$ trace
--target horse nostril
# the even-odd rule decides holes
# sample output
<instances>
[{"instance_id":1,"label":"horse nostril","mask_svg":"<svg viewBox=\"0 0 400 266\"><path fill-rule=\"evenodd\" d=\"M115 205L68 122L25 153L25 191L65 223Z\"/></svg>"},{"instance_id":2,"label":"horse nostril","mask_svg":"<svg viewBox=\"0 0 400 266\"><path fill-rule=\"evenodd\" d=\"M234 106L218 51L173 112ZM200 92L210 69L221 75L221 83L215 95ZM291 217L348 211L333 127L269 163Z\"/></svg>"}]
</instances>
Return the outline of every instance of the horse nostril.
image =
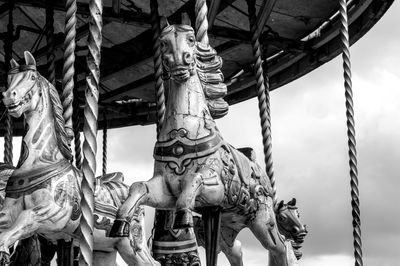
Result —
<instances>
[{"instance_id":1,"label":"horse nostril","mask_svg":"<svg viewBox=\"0 0 400 266\"><path fill-rule=\"evenodd\" d=\"M15 91L12 91L11 94L11 96L15 97L17 95Z\"/></svg>"},{"instance_id":2,"label":"horse nostril","mask_svg":"<svg viewBox=\"0 0 400 266\"><path fill-rule=\"evenodd\" d=\"M293 233L297 234L300 230L296 225L292 230Z\"/></svg>"},{"instance_id":3,"label":"horse nostril","mask_svg":"<svg viewBox=\"0 0 400 266\"><path fill-rule=\"evenodd\" d=\"M192 61L192 57L190 53L186 52L183 54L183 59L185 64L191 64L193 60Z\"/></svg>"}]
</instances>

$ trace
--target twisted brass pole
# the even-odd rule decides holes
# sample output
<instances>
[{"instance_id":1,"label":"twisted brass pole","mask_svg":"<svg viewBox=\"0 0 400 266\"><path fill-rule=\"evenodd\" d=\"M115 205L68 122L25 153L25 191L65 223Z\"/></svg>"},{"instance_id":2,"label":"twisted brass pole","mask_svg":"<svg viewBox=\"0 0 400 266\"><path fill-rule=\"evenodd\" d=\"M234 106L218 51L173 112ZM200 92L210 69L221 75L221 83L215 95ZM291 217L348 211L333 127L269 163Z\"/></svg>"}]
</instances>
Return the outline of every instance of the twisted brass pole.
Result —
<instances>
[{"instance_id":1,"label":"twisted brass pole","mask_svg":"<svg viewBox=\"0 0 400 266\"><path fill-rule=\"evenodd\" d=\"M351 195L351 198L353 225L354 250L355 266L363 266L362 252L361 229L358 181L357 158L355 132L355 126L353 104L353 98L351 74L350 49L348 27L347 5L346 0L339 0L340 6L340 13L341 29L340 29L342 48L342 53L344 76L344 85L345 89L347 126L348 146L349 150L348 152L349 156Z\"/></svg>"},{"instance_id":2,"label":"twisted brass pole","mask_svg":"<svg viewBox=\"0 0 400 266\"><path fill-rule=\"evenodd\" d=\"M195 24L196 30L196 37L197 41L207 45L209 44L209 40L207 31L208 29L208 21L207 16L208 10L206 0L196 0L195 8L196 20L196 26Z\"/></svg>"},{"instance_id":3,"label":"twisted brass pole","mask_svg":"<svg viewBox=\"0 0 400 266\"><path fill-rule=\"evenodd\" d=\"M75 158L75 165L78 169L82 170L82 153L80 135L80 115L79 110L80 110L78 97L74 97L73 102L73 122L74 138ZM77 92L76 88L75 90L75 94Z\"/></svg>"},{"instance_id":4,"label":"twisted brass pole","mask_svg":"<svg viewBox=\"0 0 400 266\"><path fill-rule=\"evenodd\" d=\"M84 110L84 134L85 138L83 146L84 161L83 162L83 170L84 176L81 187L82 199L81 203L82 213L80 225L83 238L81 242L81 253L87 265L92 266L93 238L93 230L94 222L93 218L94 204L94 193L96 166L96 159L97 145L96 141L97 131L98 105L99 91L101 50L102 34L102 13L103 9L101 0L90 0L89 5L90 17L88 43L89 52L87 57L87 61L89 73L86 78L87 86L85 93L86 99L86 104Z\"/></svg>"},{"instance_id":5,"label":"twisted brass pole","mask_svg":"<svg viewBox=\"0 0 400 266\"><path fill-rule=\"evenodd\" d=\"M156 101L157 111L157 135L158 137L165 115L165 97L164 86L162 78L162 71L163 73L162 64L161 51L159 39L160 33L160 22L158 10L158 5L157 0L151 0L150 4L151 12L151 20L153 36L153 53L155 80Z\"/></svg>"},{"instance_id":6,"label":"twisted brass pole","mask_svg":"<svg viewBox=\"0 0 400 266\"><path fill-rule=\"evenodd\" d=\"M74 136L72 123L73 107L73 98L74 78L75 70L74 66L75 60L75 49L76 43L75 39L76 35L76 24L77 20L76 17L77 7L76 0L66 0L65 28L64 53L63 76L63 82L62 80L63 88L62 98L63 110L63 116L65 121L65 125L66 131L70 141Z\"/></svg>"},{"instance_id":7,"label":"twisted brass pole","mask_svg":"<svg viewBox=\"0 0 400 266\"><path fill-rule=\"evenodd\" d=\"M54 43L54 8L51 1L50 0L46 0L46 31L47 53L47 60L48 80L53 86L57 85L55 83L55 64Z\"/></svg>"},{"instance_id":8,"label":"twisted brass pole","mask_svg":"<svg viewBox=\"0 0 400 266\"><path fill-rule=\"evenodd\" d=\"M103 130L103 145L102 162L102 174L105 175L106 175L107 171L107 129L108 125L107 124L107 120L106 111L104 111L103 114L103 119L104 123Z\"/></svg>"},{"instance_id":9,"label":"twisted brass pole","mask_svg":"<svg viewBox=\"0 0 400 266\"><path fill-rule=\"evenodd\" d=\"M271 124L270 107L269 84L269 80L267 74L264 74L262 63L261 47L257 33L256 17L255 0L248 0L248 8L251 31L252 37L251 41L254 59L254 69L257 83L256 84L259 112L261 123L263 147L264 149L264 158L266 166L266 171L271 183L273 201L274 205L277 203L276 188L274 172L273 168L272 151Z\"/></svg>"},{"instance_id":10,"label":"twisted brass pole","mask_svg":"<svg viewBox=\"0 0 400 266\"><path fill-rule=\"evenodd\" d=\"M7 80L7 74L10 67L10 62L12 58L13 47L13 38L14 40L13 31L14 33L13 17L14 1L12 0L9 3L9 13L7 29L7 37L4 41L4 52L5 68L6 82ZM13 164L13 121L11 116L7 113L6 117L5 124L6 129L4 137L4 162L11 165ZM6 85L7 87L7 82Z\"/></svg>"}]
</instances>

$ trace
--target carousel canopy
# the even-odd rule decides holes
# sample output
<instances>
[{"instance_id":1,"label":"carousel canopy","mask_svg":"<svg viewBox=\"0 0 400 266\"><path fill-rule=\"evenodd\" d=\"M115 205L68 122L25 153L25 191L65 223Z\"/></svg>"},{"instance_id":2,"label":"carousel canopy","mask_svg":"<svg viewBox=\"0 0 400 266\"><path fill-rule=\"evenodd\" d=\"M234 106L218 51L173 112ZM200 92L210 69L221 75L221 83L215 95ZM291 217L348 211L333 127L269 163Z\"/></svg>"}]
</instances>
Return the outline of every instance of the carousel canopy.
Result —
<instances>
[{"instance_id":1,"label":"carousel canopy","mask_svg":"<svg viewBox=\"0 0 400 266\"><path fill-rule=\"evenodd\" d=\"M103 32L99 110L100 115L105 112L107 116L99 115L99 127L103 126L105 116L110 128L141 124L149 124L155 122L155 98L151 24L150 19L150 1L134 0L104 0L103 21ZM337 56L341 51L341 46L339 33L340 23L338 14L339 0L278 0L270 11L271 15L262 29L260 40L263 46L264 66L270 78L271 89L275 89L306 74ZM253 59L251 47L247 4L245 0L209 0L210 43L224 59L223 71L228 88L226 99L229 104L234 104L256 96L254 75L252 65ZM13 58L23 62L23 52L28 49L32 52L40 66L39 71L46 76L47 70L46 66L48 49L46 42L45 8L47 3L52 3L55 11L54 33L57 87L61 90L65 11L65 1L16 0L13 15L14 33ZM380 19L394 0L349 0L349 28L351 44L356 42ZM79 100L80 113L83 109L85 84L88 25L89 10L87 0L78 0L76 46L76 96ZM194 0L159 0L159 14L167 17L170 23L180 23L182 13L188 13L194 26ZM0 0L0 85L4 86L5 79L4 46L9 18L10 1ZM15 134L20 134L22 127L21 121L16 122ZM262 0L257 0L257 13L262 5ZM3 104L0 111L4 112Z\"/></svg>"}]
</instances>

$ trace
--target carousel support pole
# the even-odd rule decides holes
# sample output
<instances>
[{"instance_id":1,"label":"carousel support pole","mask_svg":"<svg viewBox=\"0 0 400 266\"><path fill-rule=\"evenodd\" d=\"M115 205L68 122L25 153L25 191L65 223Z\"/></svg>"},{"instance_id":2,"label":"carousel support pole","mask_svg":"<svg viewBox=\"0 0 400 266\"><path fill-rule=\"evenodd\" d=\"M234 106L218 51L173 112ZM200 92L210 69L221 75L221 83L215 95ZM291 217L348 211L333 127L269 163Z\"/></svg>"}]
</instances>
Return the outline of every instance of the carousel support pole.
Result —
<instances>
[{"instance_id":1,"label":"carousel support pole","mask_svg":"<svg viewBox=\"0 0 400 266\"><path fill-rule=\"evenodd\" d=\"M256 86L262 132L262 136L264 151L264 158L266 166L266 171L271 183L272 189L272 194L274 206L275 206L277 202L275 178L274 175L272 155L271 126L270 104L269 85L269 80L267 74L263 72L261 46L259 41L259 37L276 1L277 0L269 0L264 2L260 10L260 14L256 20L255 0L247 0L250 24L252 37L251 41L254 59L254 69L257 83Z\"/></svg>"},{"instance_id":2,"label":"carousel support pole","mask_svg":"<svg viewBox=\"0 0 400 266\"><path fill-rule=\"evenodd\" d=\"M112 10L113 14L118 15L120 12L121 0L113 0L112 3Z\"/></svg>"},{"instance_id":3,"label":"carousel support pole","mask_svg":"<svg viewBox=\"0 0 400 266\"><path fill-rule=\"evenodd\" d=\"M7 37L4 41L4 52L5 68L6 82L7 80L7 74L9 70L10 66L10 62L12 58L14 34L13 36L14 29L13 18L13 11L15 4L14 0L9 0L9 13L7 29ZM4 137L4 162L8 164L13 165L13 146L12 142L13 136L13 121L11 116L7 112L5 124L6 129ZM7 83L4 85L7 86Z\"/></svg>"},{"instance_id":4,"label":"carousel support pole","mask_svg":"<svg viewBox=\"0 0 400 266\"><path fill-rule=\"evenodd\" d=\"M79 101L78 97L74 97L73 102L73 122L74 138L75 158L75 165L77 169L82 170L82 153L80 135L80 124L81 126L80 119L80 112ZM74 88L75 92L77 92L77 88Z\"/></svg>"},{"instance_id":5,"label":"carousel support pole","mask_svg":"<svg viewBox=\"0 0 400 266\"><path fill-rule=\"evenodd\" d=\"M46 16L46 31L47 53L47 71L48 69L47 77L49 82L54 86L55 86L55 64L54 43L54 9L53 2L50 0L46 0L46 10L45 8Z\"/></svg>"},{"instance_id":6,"label":"carousel support pole","mask_svg":"<svg viewBox=\"0 0 400 266\"><path fill-rule=\"evenodd\" d=\"M75 62L75 48L76 44L75 40L76 34L76 15L77 9L76 0L67 0L65 6L66 13L65 14L65 25L64 32L65 36L64 43L64 56L62 88L62 95L63 115L65 122L65 128L70 142L74 136L72 125L73 103L74 76L75 72L74 64ZM67 266L71 266L73 253L72 242L72 238L71 241L67 242L63 240L58 240L58 255L60 258L58 261L58 265Z\"/></svg>"},{"instance_id":7,"label":"carousel support pole","mask_svg":"<svg viewBox=\"0 0 400 266\"><path fill-rule=\"evenodd\" d=\"M358 181L357 158L355 132L355 126L353 104L353 99L350 56L350 48L348 28L347 4L346 0L339 0L340 6L341 34L342 52L344 75L344 85L345 89L347 126L348 146L349 150L348 152L349 156L351 195L352 201L351 199L353 223L354 252L355 264L357 266L363 266L362 250L361 229Z\"/></svg>"},{"instance_id":8,"label":"carousel support pole","mask_svg":"<svg viewBox=\"0 0 400 266\"><path fill-rule=\"evenodd\" d=\"M65 122L66 131L70 141L74 136L73 129L72 125L73 103L74 75L75 73L74 62L75 64L76 31L76 24L77 20L76 17L77 7L76 0L67 0L65 8L66 9L65 20L65 26L64 53L63 76L63 94L62 92L63 115Z\"/></svg>"},{"instance_id":9,"label":"carousel support pole","mask_svg":"<svg viewBox=\"0 0 400 266\"><path fill-rule=\"evenodd\" d=\"M162 66L161 51L159 39L160 33L160 21L158 11L158 5L157 0L151 0L150 4L151 12L151 20L153 36L153 55L155 75L156 80L155 85L156 96L157 114L157 138L162 125L164 120L165 112L165 99L164 84L162 79L162 75L163 71Z\"/></svg>"},{"instance_id":10,"label":"carousel support pole","mask_svg":"<svg viewBox=\"0 0 400 266\"><path fill-rule=\"evenodd\" d=\"M47 54L47 77L49 82L54 86L56 86L55 73L55 65L54 42L54 6L52 0L46 0L46 7L45 11L46 17L46 32ZM61 258L64 253L63 249L65 249L63 240L59 240L56 246L51 243L45 239L40 237L43 246L46 250L45 254L47 255L47 261L42 261L42 265L50 265L50 261L54 256L57 251L57 264L60 266L71 266L67 264L63 264L63 258Z\"/></svg>"},{"instance_id":11,"label":"carousel support pole","mask_svg":"<svg viewBox=\"0 0 400 266\"><path fill-rule=\"evenodd\" d=\"M80 224L83 237L81 244L81 254L87 265L93 266L93 234L94 220L93 216L94 206L94 195L96 164L96 157L97 145L96 141L97 131L98 105L99 91L101 50L102 34L102 0L90 0L89 5L90 17L88 43L89 53L87 57L87 61L89 73L86 79L87 87L85 92L86 102L84 113L84 135L85 137L83 147L84 160L83 161L83 169L84 177L82 181L81 192L81 202L82 214Z\"/></svg>"},{"instance_id":12,"label":"carousel support pole","mask_svg":"<svg viewBox=\"0 0 400 266\"><path fill-rule=\"evenodd\" d=\"M106 110L104 110L103 113L103 122L104 120L103 129L103 145L102 162L102 172L103 176L106 175L107 171L107 126L108 128L107 121Z\"/></svg>"},{"instance_id":13,"label":"carousel support pole","mask_svg":"<svg viewBox=\"0 0 400 266\"><path fill-rule=\"evenodd\" d=\"M219 207L205 207L202 213L202 218L204 222L205 241L206 253L208 247L210 254L206 254L206 265L217 265L217 257L218 253L217 249L219 245L218 240L219 242L219 237L221 218L220 211ZM219 234L215 238L216 232Z\"/></svg>"},{"instance_id":14,"label":"carousel support pole","mask_svg":"<svg viewBox=\"0 0 400 266\"><path fill-rule=\"evenodd\" d=\"M213 209L208 208L204 208L202 212L204 224L204 228L206 237L206 256L207 266L217 266L218 250L218 243L220 231L220 217L221 213L219 208ZM207 14L208 12L206 0L196 0L195 8L196 20L196 37L197 41L205 45L209 45L209 40L207 31L209 27L208 23Z\"/></svg>"}]
</instances>

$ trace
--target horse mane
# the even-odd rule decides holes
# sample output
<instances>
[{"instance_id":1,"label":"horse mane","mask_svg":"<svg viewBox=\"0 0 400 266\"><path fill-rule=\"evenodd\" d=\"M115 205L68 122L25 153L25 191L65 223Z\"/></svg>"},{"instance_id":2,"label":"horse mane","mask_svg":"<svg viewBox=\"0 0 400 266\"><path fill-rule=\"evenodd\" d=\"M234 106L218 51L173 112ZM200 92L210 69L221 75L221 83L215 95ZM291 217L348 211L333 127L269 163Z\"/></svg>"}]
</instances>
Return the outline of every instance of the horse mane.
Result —
<instances>
[{"instance_id":1,"label":"horse mane","mask_svg":"<svg viewBox=\"0 0 400 266\"><path fill-rule=\"evenodd\" d=\"M48 89L52 108L57 141L58 146L63 156L68 160L72 160L72 152L69 143L68 136L65 129L65 121L63 117L63 108L60 100L59 95L56 89L48 80L41 76L40 80L41 80Z\"/></svg>"},{"instance_id":2,"label":"horse mane","mask_svg":"<svg viewBox=\"0 0 400 266\"><path fill-rule=\"evenodd\" d=\"M224 116L228 113L229 105L223 98L227 93L227 87L224 81L224 77L221 69L223 62L220 56L218 56L216 51L209 45L204 44L200 42L196 42L196 52L195 50L197 72L203 88L207 103L210 113L213 118L220 118Z\"/></svg>"}]
</instances>

